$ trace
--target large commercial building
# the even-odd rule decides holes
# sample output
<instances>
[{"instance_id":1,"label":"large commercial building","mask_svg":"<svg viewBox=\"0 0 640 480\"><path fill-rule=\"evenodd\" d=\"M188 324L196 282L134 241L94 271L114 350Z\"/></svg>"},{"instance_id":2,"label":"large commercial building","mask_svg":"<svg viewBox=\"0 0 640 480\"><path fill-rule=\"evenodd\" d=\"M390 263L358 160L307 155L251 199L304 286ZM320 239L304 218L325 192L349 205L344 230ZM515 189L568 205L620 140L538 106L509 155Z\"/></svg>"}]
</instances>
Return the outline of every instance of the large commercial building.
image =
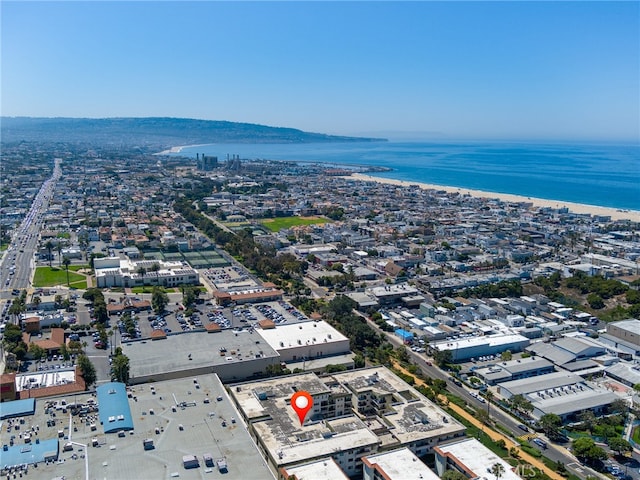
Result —
<instances>
[{"instance_id":1,"label":"large commercial building","mask_svg":"<svg viewBox=\"0 0 640 480\"><path fill-rule=\"evenodd\" d=\"M362 473L362 457L402 447L406 447L418 456L427 455L438 444L464 435L464 427L443 411L383 366L339 373L322 378L310 373L231 385L231 394L268 465L276 472L298 465L331 457L349 477ZM302 426L290 404L291 395L300 390L306 391L313 397L313 404Z\"/></svg>"},{"instance_id":2,"label":"large commercial building","mask_svg":"<svg viewBox=\"0 0 640 480\"><path fill-rule=\"evenodd\" d=\"M609 323L606 327L607 334L608 334L617 338L633 344L640 347L640 320L634 319L630 319L621 321Z\"/></svg>"},{"instance_id":3,"label":"large commercial building","mask_svg":"<svg viewBox=\"0 0 640 480\"><path fill-rule=\"evenodd\" d=\"M7 449L0 454L0 468L29 465L28 478L50 479L55 478L157 479L176 478L183 480L201 480L205 478L223 478L227 480L272 480L276 477L261 459L222 383L215 374L207 374L189 378L129 387L113 383L99 386L97 395L87 392L32 400L0 403L0 438L6 439ZM195 459L196 468L184 469L183 457ZM217 465L227 465L223 476L218 470Z\"/></svg>"},{"instance_id":4,"label":"large commercial building","mask_svg":"<svg viewBox=\"0 0 640 480\"><path fill-rule=\"evenodd\" d=\"M337 355L345 354L350 352L350 340L324 321L312 322L280 325L273 329L257 330L258 334L263 337L270 347L279 353L282 362L297 362L305 359L309 360Z\"/></svg>"},{"instance_id":5,"label":"large commercial building","mask_svg":"<svg viewBox=\"0 0 640 480\"><path fill-rule=\"evenodd\" d=\"M201 375L214 372L224 381L238 381L263 374L269 365L276 365L280 363L280 356L259 334L246 332L236 333L231 330L223 330L215 333L197 332L188 332L165 336L159 340L126 342L122 344L123 352L130 360L130 384L136 384Z\"/></svg>"},{"instance_id":6,"label":"large commercial building","mask_svg":"<svg viewBox=\"0 0 640 480\"><path fill-rule=\"evenodd\" d=\"M530 344L530 340L522 335L521 334L501 334L478 336L473 336L466 338L446 341L430 344L429 347L433 350L445 351L446 350L451 351L453 362L463 361L482 356L493 355L499 354L507 350L514 352L518 352L522 350Z\"/></svg>"},{"instance_id":7,"label":"large commercial building","mask_svg":"<svg viewBox=\"0 0 640 480\"><path fill-rule=\"evenodd\" d=\"M591 410L598 414L603 412L613 402L618 398L614 393L601 389L594 389L587 385L582 377L573 373L562 371L539 376L501 383L497 389L498 394L507 400L516 395L522 395L531 402L534 408L532 415L536 420L546 414L557 414L564 422L573 420L577 413L586 410Z\"/></svg>"},{"instance_id":8,"label":"large commercial building","mask_svg":"<svg viewBox=\"0 0 640 480\"><path fill-rule=\"evenodd\" d=\"M117 257L95 258L94 265L96 280L96 286L100 288L119 287L127 288L145 285L171 287L182 285L199 283L199 275L197 271L179 262L167 262L156 260L148 260L134 261ZM154 268L159 268L155 272Z\"/></svg>"},{"instance_id":9,"label":"large commercial building","mask_svg":"<svg viewBox=\"0 0 640 480\"><path fill-rule=\"evenodd\" d=\"M494 385L501 382L516 380L552 373L555 371L554 364L544 358L532 357L500 362L490 367L485 367L475 370L474 374L485 381L489 385Z\"/></svg>"},{"instance_id":10,"label":"large commercial building","mask_svg":"<svg viewBox=\"0 0 640 480\"><path fill-rule=\"evenodd\" d=\"M332 363L353 367L353 360L348 339L324 321L309 321L292 324L279 325L267 330L258 329L254 330L211 329L207 331L192 331L159 336L152 340L126 342L122 344L123 351L130 359L130 383L135 384L178 378L215 372L226 382L235 382L263 375L269 366L287 363L288 368L321 369Z\"/></svg>"}]
</instances>

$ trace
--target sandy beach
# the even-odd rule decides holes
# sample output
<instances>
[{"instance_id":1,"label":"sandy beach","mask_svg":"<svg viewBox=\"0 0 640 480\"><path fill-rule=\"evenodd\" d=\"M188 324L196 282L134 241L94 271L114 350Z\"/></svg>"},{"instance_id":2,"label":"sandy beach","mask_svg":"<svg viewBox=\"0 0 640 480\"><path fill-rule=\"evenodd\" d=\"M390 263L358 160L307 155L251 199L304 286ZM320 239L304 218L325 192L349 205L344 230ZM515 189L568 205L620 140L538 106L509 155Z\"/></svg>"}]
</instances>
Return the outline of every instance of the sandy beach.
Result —
<instances>
[{"instance_id":1,"label":"sandy beach","mask_svg":"<svg viewBox=\"0 0 640 480\"><path fill-rule=\"evenodd\" d=\"M197 144L195 145L191 145L175 146L170 148L170 149L155 153L152 155L167 155L172 154L181 153L184 148L196 147L212 145L210 144Z\"/></svg>"},{"instance_id":2,"label":"sandy beach","mask_svg":"<svg viewBox=\"0 0 640 480\"><path fill-rule=\"evenodd\" d=\"M586 214L610 216L612 220L623 220L628 219L636 222L640 221L640 211L630 210L623 211L613 208L596 206L555 200L549 200L522 196L511 194L488 192L477 190L463 188L397 180L378 177L357 173L353 173L349 178L365 181L374 181L380 183L402 186L417 185L421 188L431 190L438 190L465 195L467 194L479 198L496 198L506 202L524 202L531 203L537 207L561 208L566 207L572 212L580 214Z\"/></svg>"}]
</instances>

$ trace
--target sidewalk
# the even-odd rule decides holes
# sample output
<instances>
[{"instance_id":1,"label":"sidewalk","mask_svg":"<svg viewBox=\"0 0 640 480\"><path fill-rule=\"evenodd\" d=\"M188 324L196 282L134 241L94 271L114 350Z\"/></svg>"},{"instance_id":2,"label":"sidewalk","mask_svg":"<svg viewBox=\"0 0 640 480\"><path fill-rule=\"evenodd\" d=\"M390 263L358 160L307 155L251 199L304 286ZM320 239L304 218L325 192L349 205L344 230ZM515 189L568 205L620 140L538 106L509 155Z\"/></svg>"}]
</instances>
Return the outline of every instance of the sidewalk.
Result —
<instances>
[{"instance_id":1,"label":"sidewalk","mask_svg":"<svg viewBox=\"0 0 640 480\"><path fill-rule=\"evenodd\" d=\"M546 466L542 461L519 449L520 445L515 443L508 437L492 429L488 426L481 422L463 408L450 402L447 406L464 418L475 426L481 429L494 441L503 440L509 450L513 447L517 447L519 458L537 468L554 480L564 480L566 479ZM394 361L393 363L395 368L410 376L409 372ZM416 385L426 385L423 381L418 378L415 378ZM440 395L440 399L446 399L446 397Z\"/></svg>"}]
</instances>

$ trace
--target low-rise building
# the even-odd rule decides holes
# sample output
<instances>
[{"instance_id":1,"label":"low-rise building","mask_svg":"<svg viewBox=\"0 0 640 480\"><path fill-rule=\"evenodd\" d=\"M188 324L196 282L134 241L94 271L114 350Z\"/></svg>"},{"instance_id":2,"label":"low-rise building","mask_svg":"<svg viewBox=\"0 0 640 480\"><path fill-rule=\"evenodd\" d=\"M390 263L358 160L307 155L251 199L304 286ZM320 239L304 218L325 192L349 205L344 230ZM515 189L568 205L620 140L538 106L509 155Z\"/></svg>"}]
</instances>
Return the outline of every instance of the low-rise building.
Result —
<instances>
[{"instance_id":1,"label":"low-rise building","mask_svg":"<svg viewBox=\"0 0 640 480\"><path fill-rule=\"evenodd\" d=\"M530 340L522 335L507 333L505 334L501 333L499 334L491 335L473 336L461 339L448 340L436 343L430 344L429 347L441 351L450 350L454 362L462 361L483 356L494 355L499 354L507 350L513 352L517 352L521 351L530 344Z\"/></svg>"},{"instance_id":2,"label":"low-rise building","mask_svg":"<svg viewBox=\"0 0 640 480\"><path fill-rule=\"evenodd\" d=\"M430 469L412 452L406 448L368 456L362 459L363 465L363 480L436 480L441 478Z\"/></svg>"},{"instance_id":3,"label":"low-rise building","mask_svg":"<svg viewBox=\"0 0 640 480\"><path fill-rule=\"evenodd\" d=\"M283 325L279 325L272 329L261 329L256 331L280 356L280 360L284 362L295 362L350 353L350 342L348 338L324 321L310 321Z\"/></svg>"},{"instance_id":4,"label":"low-rise building","mask_svg":"<svg viewBox=\"0 0 640 480\"><path fill-rule=\"evenodd\" d=\"M127 288L146 285L169 287L199 283L199 275L197 271L179 262L167 262L156 260L149 260L135 261L128 259L122 259L118 257L107 257L94 259L94 266L96 278L96 286L100 288L121 287ZM158 268L157 272L153 268Z\"/></svg>"},{"instance_id":5,"label":"low-rise building","mask_svg":"<svg viewBox=\"0 0 640 480\"><path fill-rule=\"evenodd\" d=\"M554 364L545 359L540 357L529 357L527 358L517 359L508 361L500 362L490 367L480 368L474 371L474 374L481 378L489 385L494 385L501 382L522 379L555 372Z\"/></svg>"},{"instance_id":6,"label":"low-rise building","mask_svg":"<svg viewBox=\"0 0 640 480\"><path fill-rule=\"evenodd\" d=\"M519 480L523 478L516 473L512 466L486 447L475 438L467 438L439 446L435 448L436 458L436 469L440 478L448 470L458 471L470 479L503 480Z\"/></svg>"},{"instance_id":7,"label":"low-rise building","mask_svg":"<svg viewBox=\"0 0 640 480\"><path fill-rule=\"evenodd\" d=\"M561 371L535 377L500 383L497 389L497 393L506 400L516 395L523 395L533 406L532 416L537 419L546 414L556 414L565 422L573 420L580 411L591 410L598 415L605 412L607 407L618 398L615 394L607 390L591 388L582 377L573 373Z\"/></svg>"}]
</instances>

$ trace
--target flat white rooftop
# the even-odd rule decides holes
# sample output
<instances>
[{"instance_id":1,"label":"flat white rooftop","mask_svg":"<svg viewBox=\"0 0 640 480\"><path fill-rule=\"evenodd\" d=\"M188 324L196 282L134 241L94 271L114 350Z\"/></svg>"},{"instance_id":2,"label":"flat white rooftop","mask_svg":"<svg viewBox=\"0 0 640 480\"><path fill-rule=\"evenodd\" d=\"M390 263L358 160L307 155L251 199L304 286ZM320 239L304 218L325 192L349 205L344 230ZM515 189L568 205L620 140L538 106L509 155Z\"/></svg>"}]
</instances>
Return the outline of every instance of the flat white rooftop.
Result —
<instances>
[{"instance_id":1,"label":"flat white rooftop","mask_svg":"<svg viewBox=\"0 0 640 480\"><path fill-rule=\"evenodd\" d=\"M306 464L290 467L286 467L286 472L285 477L294 476L298 480L348 480L349 477L345 475L341 468L336 463L331 457Z\"/></svg>"},{"instance_id":2,"label":"flat white rooftop","mask_svg":"<svg viewBox=\"0 0 640 480\"><path fill-rule=\"evenodd\" d=\"M407 448L368 456L363 459L364 464L376 469L386 480L438 480L439 476L430 469L412 452Z\"/></svg>"},{"instance_id":3,"label":"flat white rooftop","mask_svg":"<svg viewBox=\"0 0 640 480\"><path fill-rule=\"evenodd\" d=\"M273 329L261 330L255 330L259 335L263 337L272 348L277 351L290 348L297 348L303 346L327 344L332 344L340 342L346 342L346 351L349 351L349 339L341 333L324 321L310 321L292 324L280 325Z\"/></svg>"},{"instance_id":4,"label":"flat white rooftop","mask_svg":"<svg viewBox=\"0 0 640 480\"><path fill-rule=\"evenodd\" d=\"M500 335L490 335L470 337L465 339L453 340L437 343L430 345L440 350L452 350L452 351L483 346L494 347L498 347L502 345L509 345L515 343L529 343L529 338L516 334L502 334Z\"/></svg>"},{"instance_id":5,"label":"flat white rooftop","mask_svg":"<svg viewBox=\"0 0 640 480\"><path fill-rule=\"evenodd\" d=\"M483 445L476 438L470 438L445 445L437 446L436 452L445 454L451 459L456 459L459 465L463 465L474 473L473 477L483 478L487 480L519 480L522 478L517 475L509 464ZM504 470L502 474L499 478L491 473L491 467L497 463L501 464Z\"/></svg>"},{"instance_id":6,"label":"flat white rooftop","mask_svg":"<svg viewBox=\"0 0 640 480\"><path fill-rule=\"evenodd\" d=\"M35 372L22 375L17 375L15 381L17 391L28 390L34 388L41 388L75 383L75 368L72 367L67 369L43 372Z\"/></svg>"},{"instance_id":7,"label":"flat white rooftop","mask_svg":"<svg viewBox=\"0 0 640 480\"><path fill-rule=\"evenodd\" d=\"M368 429L359 418L352 416L311 424L305 423L305 427L298 427L287 435L281 436L282 429L268 422L257 422L253 424L255 431L270 451L272 457L277 458L280 465L294 464L318 457L329 456L341 451L363 448L377 448L378 442L378 437ZM287 422L281 423L284 427L300 421L296 417L291 423ZM324 437L323 432L332 432L331 436Z\"/></svg>"}]
</instances>

